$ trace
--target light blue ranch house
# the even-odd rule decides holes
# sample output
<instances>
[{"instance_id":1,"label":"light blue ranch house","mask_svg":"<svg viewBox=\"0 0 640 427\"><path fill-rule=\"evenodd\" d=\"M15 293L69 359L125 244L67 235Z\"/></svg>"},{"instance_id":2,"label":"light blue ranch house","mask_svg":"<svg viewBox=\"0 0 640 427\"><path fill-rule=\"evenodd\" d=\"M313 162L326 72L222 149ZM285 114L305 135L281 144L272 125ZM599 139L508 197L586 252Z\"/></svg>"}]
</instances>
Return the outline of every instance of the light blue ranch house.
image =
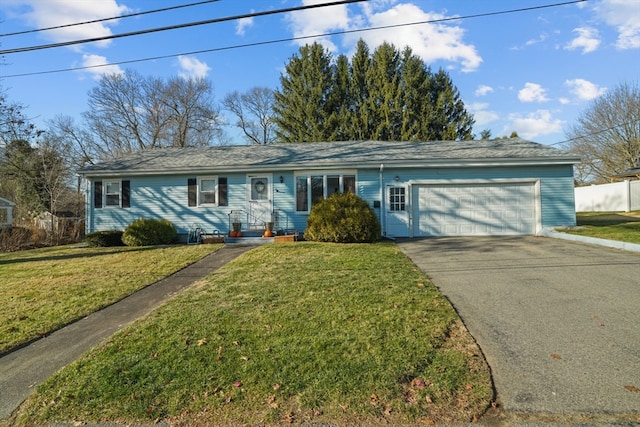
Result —
<instances>
[{"instance_id":1,"label":"light blue ranch house","mask_svg":"<svg viewBox=\"0 0 640 427\"><path fill-rule=\"evenodd\" d=\"M383 235L390 238L403 237L495 235L535 235L544 227L575 226L573 165L579 162L578 158L558 149L518 138L494 140L408 142L363 141L231 146L148 150L85 167L80 173L86 181L86 232L122 229L137 218L163 218L172 222L184 240L195 225L206 233L227 235L235 225L244 231L273 228L274 233L304 232L309 212L318 200L337 192L353 192L367 201L379 217Z\"/></svg>"}]
</instances>

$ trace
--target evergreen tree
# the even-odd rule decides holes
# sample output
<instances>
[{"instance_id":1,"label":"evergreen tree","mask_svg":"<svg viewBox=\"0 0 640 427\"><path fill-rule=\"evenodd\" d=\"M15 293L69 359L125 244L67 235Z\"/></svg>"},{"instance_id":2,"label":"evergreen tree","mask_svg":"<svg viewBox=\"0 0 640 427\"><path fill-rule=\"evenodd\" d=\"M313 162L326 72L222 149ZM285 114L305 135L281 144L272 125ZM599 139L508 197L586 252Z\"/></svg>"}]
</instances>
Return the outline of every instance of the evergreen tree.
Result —
<instances>
[{"instance_id":1,"label":"evergreen tree","mask_svg":"<svg viewBox=\"0 0 640 427\"><path fill-rule=\"evenodd\" d=\"M427 133L427 121L423 118L428 117L430 104L424 101L429 97L429 87L431 76L430 69L426 67L421 59L414 55L408 46L402 53L402 62L401 69L402 79L401 83L402 101L403 106L401 128L401 140L406 141L424 140Z\"/></svg>"},{"instance_id":2,"label":"evergreen tree","mask_svg":"<svg viewBox=\"0 0 640 427\"><path fill-rule=\"evenodd\" d=\"M352 59L350 69L350 85L349 96L351 107L351 116L348 121L349 123L349 136L354 140L363 140L370 139L373 123L368 104L369 92L367 81L367 77L371 63L369 48L361 38L356 47L356 51Z\"/></svg>"},{"instance_id":3,"label":"evergreen tree","mask_svg":"<svg viewBox=\"0 0 640 427\"><path fill-rule=\"evenodd\" d=\"M286 74L281 76L281 89L275 92L274 110L276 127L276 139L282 142L314 142L331 140L331 136L336 134L335 130L330 128L331 107L328 102L333 80L332 55L318 43L300 47L299 56L293 56L286 66Z\"/></svg>"},{"instance_id":4,"label":"evergreen tree","mask_svg":"<svg viewBox=\"0 0 640 427\"><path fill-rule=\"evenodd\" d=\"M282 142L301 142L343 140L384 140L389 141L464 140L472 138L473 116L467 112L457 89L453 84L449 75L443 69L434 75L428 66L407 47L401 52L389 43L383 43L371 54L365 42L360 39L350 64L346 56L340 55L334 62L329 52L317 43L301 47L298 55L292 57L286 67L286 73L281 76L281 88L275 92L274 120L278 127L276 139Z\"/></svg>"},{"instance_id":5,"label":"evergreen tree","mask_svg":"<svg viewBox=\"0 0 640 427\"><path fill-rule=\"evenodd\" d=\"M353 113L352 103L350 97L349 89L350 85L349 66L349 59L344 55L340 55L337 59L334 71L332 84L328 99L328 108L330 112L328 123L328 129L333 130L329 136L329 140L342 141L350 139L349 124L350 118Z\"/></svg>"},{"instance_id":6,"label":"evergreen tree","mask_svg":"<svg viewBox=\"0 0 640 427\"><path fill-rule=\"evenodd\" d=\"M466 112L463 102L456 87L454 86L448 73L441 69L431 80L430 99L430 103L431 109L428 121L428 132L426 136L428 140L468 140L472 138L472 127L475 121L472 116Z\"/></svg>"},{"instance_id":7,"label":"evergreen tree","mask_svg":"<svg viewBox=\"0 0 640 427\"><path fill-rule=\"evenodd\" d=\"M373 129L368 139L391 141L400 140L400 126L402 119L402 111L400 83L401 79L400 66L400 58L398 52L391 44L384 43L374 51L371 61L371 66L367 75L367 81L369 92L368 104L373 120Z\"/></svg>"}]
</instances>

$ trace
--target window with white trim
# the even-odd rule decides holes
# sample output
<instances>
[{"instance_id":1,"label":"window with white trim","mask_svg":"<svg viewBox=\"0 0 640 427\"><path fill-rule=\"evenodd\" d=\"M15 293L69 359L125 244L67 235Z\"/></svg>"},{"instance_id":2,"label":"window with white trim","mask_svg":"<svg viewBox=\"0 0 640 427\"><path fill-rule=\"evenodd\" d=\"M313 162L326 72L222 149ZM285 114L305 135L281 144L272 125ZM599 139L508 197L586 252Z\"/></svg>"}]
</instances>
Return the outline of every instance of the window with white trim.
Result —
<instances>
[{"instance_id":1,"label":"window with white trim","mask_svg":"<svg viewBox=\"0 0 640 427\"><path fill-rule=\"evenodd\" d=\"M389 201L389 211L405 211L405 207L406 197L405 187L388 187Z\"/></svg>"},{"instance_id":2,"label":"window with white trim","mask_svg":"<svg viewBox=\"0 0 640 427\"><path fill-rule=\"evenodd\" d=\"M112 181L104 181L104 207L121 207L121 180L114 180Z\"/></svg>"},{"instance_id":3,"label":"window with white trim","mask_svg":"<svg viewBox=\"0 0 640 427\"><path fill-rule=\"evenodd\" d=\"M301 174L296 176L296 212L308 212L315 202L320 199L325 198L335 193L340 193L349 192L356 193L356 176L352 173L339 173L334 172L330 173L319 173Z\"/></svg>"},{"instance_id":4,"label":"window with white trim","mask_svg":"<svg viewBox=\"0 0 640 427\"><path fill-rule=\"evenodd\" d=\"M217 200L216 196L217 192L217 177L198 177L198 206L214 206L217 204Z\"/></svg>"},{"instance_id":5,"label":"window with white trim","mask_svg":"<svg viewBox=\"0 0 640 427\"><path fill-rule=\"evenodd\" d=\"M94 209L107 208L129 208L131 201L131 189L130 180L121 180L109 179L103 181L99 180L93 181L93 199Z\"/></svg>"}]
</instances>

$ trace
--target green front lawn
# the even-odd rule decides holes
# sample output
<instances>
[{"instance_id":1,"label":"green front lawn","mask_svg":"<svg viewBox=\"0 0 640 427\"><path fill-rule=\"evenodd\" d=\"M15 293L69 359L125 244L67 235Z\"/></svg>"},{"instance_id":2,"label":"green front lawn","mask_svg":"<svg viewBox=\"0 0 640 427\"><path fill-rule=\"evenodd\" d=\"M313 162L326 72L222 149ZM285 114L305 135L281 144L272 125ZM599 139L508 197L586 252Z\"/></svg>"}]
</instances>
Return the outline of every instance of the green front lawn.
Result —
<instances>
[{"instance_id":1,"label":"green front lawn","mask_svg":"<svg viewBox=\"0 0 640 427\"><path fill-rule=\"evenodd\" d=\"M564 230L566 233L626 242L633 243L640 243L640 212L637 211L628 213L602 213L598 212L580 213L577 214L577 224L581 228L568 230Z\"/></svg>"},{"instance_id":2,"label":"green front lawn","mask_svg":"<svg viewBox=\"0 0 640 427\"><path fill-rule=\"evenodd\" d=\"M27 425L64 421L147 423L162 419L174 426L296 424L388 424L445 423L469 421L483 412L493 395L487 364L450 304L394 244L344 245L301 242L290 244L266 245L246 253L156 310L152 315L117 334L44 383L21 409L18 424Z\"/></svg>"},{"instance_id":3,"label":"green front lawn","mask_svg":"<svg viewBox=\"0 0 640 427\"><path fill-rule=\"evenodd\" d=\"M192 263L217 249L220 245L129 248L125 247L101 248L56 247L0 254L0 342L0 353L47 334L69 323L108 305Z\"/></svg>"}]
</instances>

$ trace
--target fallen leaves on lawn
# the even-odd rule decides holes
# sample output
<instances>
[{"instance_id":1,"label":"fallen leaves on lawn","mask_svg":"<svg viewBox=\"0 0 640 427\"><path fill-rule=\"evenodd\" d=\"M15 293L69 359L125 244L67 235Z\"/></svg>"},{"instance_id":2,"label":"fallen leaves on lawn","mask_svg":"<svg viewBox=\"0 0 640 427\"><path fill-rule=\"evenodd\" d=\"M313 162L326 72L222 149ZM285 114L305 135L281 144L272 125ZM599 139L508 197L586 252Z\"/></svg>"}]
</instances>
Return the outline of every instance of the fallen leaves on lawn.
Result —
<instances>
[{"instance_id":1,"label":"fallen leaves on lawn","mask_svg":"<svg viewBox=\"0 0 640 427\"><path fill-rule=\"evenodd\" d=\"M558 360L562 359L561 358L561 356L557 354L553 353L550 356L555 359Z\"/></svg>"},{"instance_id":2,"label":"fallen leaves on lawn","mask_svg":"<svg viewBox=\"0 0 640 427\"><path fill-rule=\"evenodd\" d=\"M206 344L207 343L207 339L206 338L202 338L197 341L197 346L201 346Z\"/></svg>"},{"instance_id":3,"label":"fallen leaves on lawn","mask_svg":"<svg viewBox=\"0 0 640 427\"><path fill-rule=\"evenodd\" d=\"M632 385L625 385L624 388L629 391L633 393L637 393L640 392L640 389Z\"/></svg>"}]
</instances>

